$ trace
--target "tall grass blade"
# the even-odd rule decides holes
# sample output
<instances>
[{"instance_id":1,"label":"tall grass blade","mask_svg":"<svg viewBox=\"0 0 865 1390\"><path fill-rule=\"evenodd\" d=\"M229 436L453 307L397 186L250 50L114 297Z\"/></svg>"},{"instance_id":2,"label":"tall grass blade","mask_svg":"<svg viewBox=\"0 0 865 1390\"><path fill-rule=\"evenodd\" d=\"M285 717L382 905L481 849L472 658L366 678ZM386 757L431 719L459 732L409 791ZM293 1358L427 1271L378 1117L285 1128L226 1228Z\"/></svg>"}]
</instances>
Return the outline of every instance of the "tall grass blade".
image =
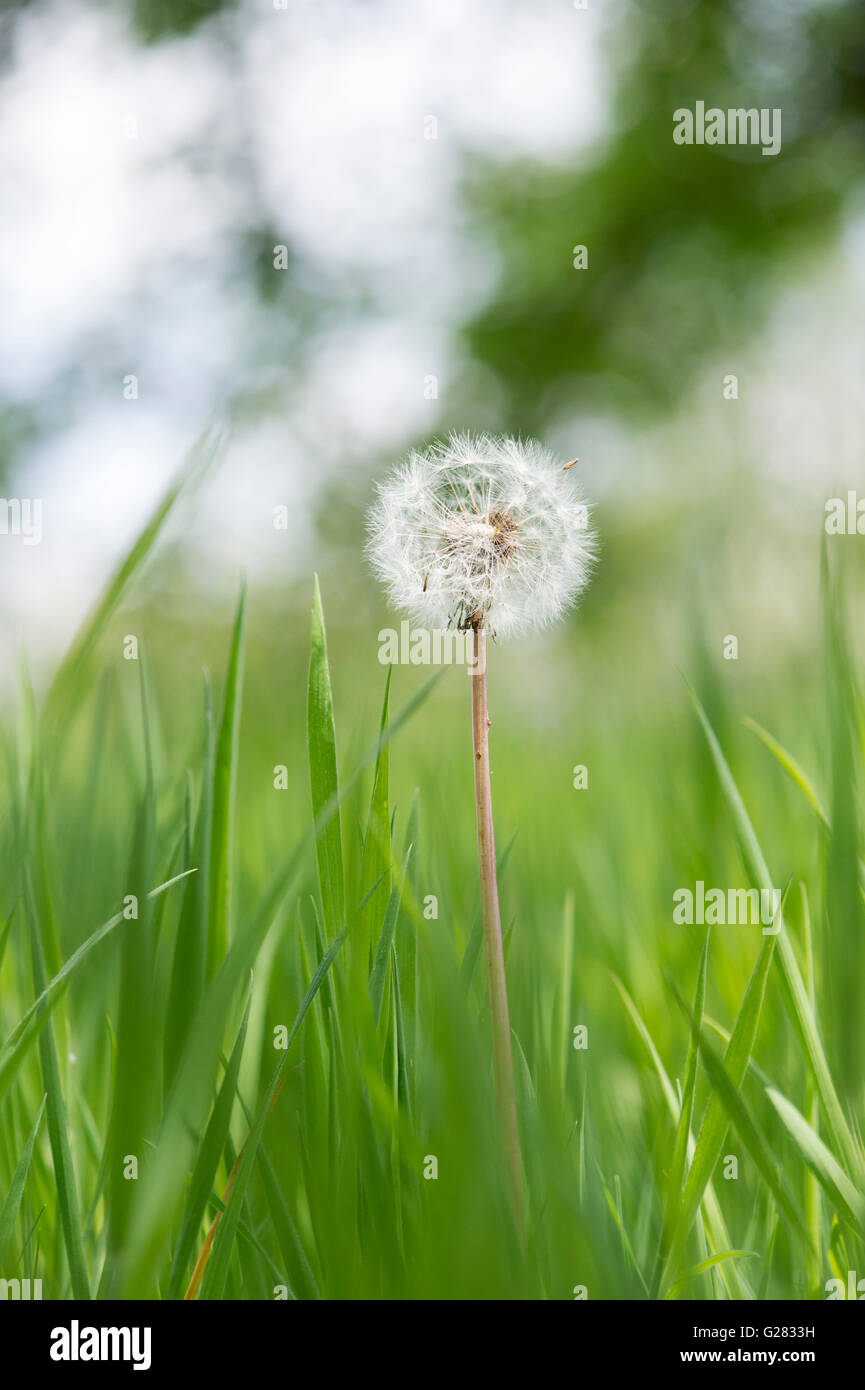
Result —
<instances>
[{"instance_id":1,"label":"tall grass blade","mask_svg":"<svg viewBox=\"0 0 865 1390\"><path fill-rule=\"evenodd\" d=\"M5 1262L14 1234L15 1225L31 1164L35 1142L41 1125L48 1096L44 1095L21 1155L0 1213L0 1269L5 1268Z\"/></svg>"},{"instance_id":2,"label":"tall grass blade","mask_svg":"<svg viewBox=\"0 0 865 1390\"><path fill-rule=\"evenodd\" d=\"M8 1087L27 1049L43 1026L61 996L61 988L100 942L126 920L122 912L118 912L95 931L72 954L57 973L44 987L37 998L14 1027L0 1051L0 1099ZM152 890L148 896L153 899L196 871L191 869L173 877Z\"/></svg>"},{"instance_id":3,"label":"tall grass blade","mask_svg":"<svg viewBox=\"0 0 865 1390\"><path fill-rule=\"evenodd\" d=\"M176 932L164 1037L164 1084L168 1091L175 1076L188 1034L188 1030L202 999L206 981L207 958L210 846L212 831L213 777L213 725L212 694L209 678L205 672L204 691L204 741L202 781L193 848L194 861L199 871L187 883Z\"/></svg>"},{"instance_id":4,"label":"tall grass blade","mask_svg":"<svg viewBox=\"0 0 865 1390\"><path fill-rule=\"evenodd\" d=\"M861 1157L855 1140L844 1114L832 1077L816 1021L794 952L782 919L777 937L777 957L780 967L785 1003L814 1077L821 1102L834 1140L849 1170L856 1173L861 1167ZM736 832L748 876L752 884L761 890L772 891L773 886L767 865L742 799L713 730L694 691L687 686L706 738Z\"/></svg>"},{"instance_id":5,"label":"tall grass blade","mask_svg":"<svg viewBox=\"0 0 865 1390\"><path fill-rule=\"evenodd\" d=\"M664 1220L652 1284L652 1296L657 1297L660 1281L669 1251L672 1233L681 1196L687 1162L697 1078L699 1051L697 1036L692 1032L689 1041L685 1077L668 1183ZM705 999L710 934L707 932L699 961L693 1011L698 1027L702 1027Z\"/></svg>"},{"instance_id":6,"label":"tall grass blade","mask_svg":"<svg viewBox=\"0 0 865 1390\"><path fill-rule=\"evenodd\" d=\"M773 1088L768 1088L767 1093L785 1126L793 1138L803 1158L837 1209L860 1235L865 1227L865 1196L844 1171L830 1151L799 1111L789 1101Z\"/></svg>"},{"instance_id":7,"label":"tall grass blade","mask_svg":"<svg viewBox=\"0 0 865 1390\"><path fill-rule=\"evenodd\" d=\"M693 1223L707 1184L720 1156L728 1126L728 1117L723 1101L717 1091L713 1091L708 1101L697 1139L671 1238L660 1286L662 1291L671 1283L682 1248ZM724 1055L724 1068L734 1088L738 1089L744 1078L757 1033L770 965L774 954L776 937L772 935L764 938Z\"/></svg>"},{"instance_id":8,"label":"tall grass blade","mask_svg":"<svg viewBox=\"0 0 865 1390\"><path fill-rule=\"evenodd\" d=\"M218 1299L223 1297L233 1247L244 1201L261 1140L266 1120L283 1080L290 1049L302 1025L304 1018L348 933L348 927L344 927L321 960L295 1018L284 1049L239 1161L235 1180L213 1243L212 1253L201 1286L201 1298Z\"/></svg>"},{"instance_id":9,"label":"tall grass blade","mask_svg":"<svg viewBox=\"0 0 865 1390\"><path fill-rule=\"evenodd\" d=\"M371 956L376 924L381 921L391 891L391 848L389 806L389 745L384 740L389 718L389 698L393 665L388 665L380 727L380 745L376 756L370 807L364 840L361 873L361 895L365 894L372 883L379 883L379 888L370 900L360 924L358 935L358 948L363 960L364 955Z\"/></svg>"},{"instance_id":10,"label":"tall grass blade","mask_svg":"<svg viewBox=\"0 0 865 1390\"><path fill-rule=\"evenodd\" d=\"M377 945L368 985L370 998L376 1023L378 1023L381 1011L388 963L400 909L401 897L400 883L392 889L385 913L381 933ZM411 853L410 846L402 867L401 883L405 878Z\"/></svg>"},{"instance_id":11,"label":"tall grass blade","mask_svg":"<svg viewBox=\"0 0 865 1390\"><path fill-rule=\"evenodd\" d=\"M46 1097L48 1131L53 1163L60 1223L67 1257L73 1297L78 1300L89 1301L90 1291L84 1251L76 1180L69 1140L68 1122L52 1025L50 1018L40 1033L39 1042L40 1061ZM40 996L46 987L45 965L35 905L30 893L28 905L30 918L32 963L36 990Z\"/></svg>"},{"instance_id":12,"label":"tall grass blade","mask_svg":"<svg viewBox=\"0 0 865 1390\"><path fill-rule=\"evenodd\" d=\"M746 1258L760 1258L759 1253L752 1250L726 1250L712 1255L703 1260L682 1274L671 1287L667 1296L671 1299L676 1299L686 1286L701 1275L714 1268L725 1261Z\"/></svg>"},{"instance_id":13,"label":"tall grass blade","mask_svg":"<svg viewBox=\"0 0 865 1390\"><path fill-rule=\"evenodd\" d=\"M233 817L242 697L246 603L245 581L241 587L232 636L220 724L216 747L213 774L212 813L209 877L207 972L210 979L225 957L228 943L233 865Z\"/></svg>"},{"instance_id":14,"label":"tall grass blade","mask_svg":"<svg viewBox=\"0 0 865 1390\"><path fill-rule=\"evenodd\" d=\"M338 800L339 790L333 698L328 660L325 624L318 575L315 575L311 626L311 648L308 684L307 717L310 776L313 814L316 820L331 800ZM345 917L345 887L340 817L338 809L317 837L316 848L319 884L328 939L336 934Z\"/></svg>"},{"instance_id":15,"label":"tall grass blade","mask_svg":"<svg viewBox=\"0 0 865 1390\"><path fill-rule=\"evenodd\" d=\"M252 985L221 1086L200 1147L188 1194L165 1296L168 1300L180 1297L187 1268L192 1257L196 1240L228 1136L244 1045L248 1026Z\"/></svg>"},{"instance_id":16,"label":"tall grass blade","mask_svg":"<svg viewBox=\"0 0 865 1390\"><path fill-rule=\"evenodd\" d=\"M825 828L829 829L829 820L811 780L796 759L761 725L749 716L742 716L742 724L756 734L764 745L775 758L794 783L802 791Z\"/></svg>"}]
</instances>

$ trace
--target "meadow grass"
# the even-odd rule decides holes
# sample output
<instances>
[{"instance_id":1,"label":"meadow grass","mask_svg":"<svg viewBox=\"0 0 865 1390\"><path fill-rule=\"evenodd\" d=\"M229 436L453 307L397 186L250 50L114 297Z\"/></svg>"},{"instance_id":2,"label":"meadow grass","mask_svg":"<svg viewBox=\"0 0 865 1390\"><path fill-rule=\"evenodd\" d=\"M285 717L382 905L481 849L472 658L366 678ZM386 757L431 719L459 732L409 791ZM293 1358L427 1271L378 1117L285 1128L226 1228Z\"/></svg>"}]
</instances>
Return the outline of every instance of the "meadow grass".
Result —
<instances>
[{"instance_id":1,"label":"meadow grass","mask_svg":"<svg viewBox=\"0 0 865 1390\"><path fill-rule=\"evenodd\" d=\"M134 581L187 479L180 480L148 523L47 689L37 698L22 667L19 707L3 724L6 771L0 909L0 1278L42 1278L45 1298L472 1299L823 1298L826 1279L865 1271L862 1119L862 865L858 794L863 742L855 672L836 578L824 564L820 707L780 742L768 708L749 727L717 668L696 660L695 690L681 682L662 721L642 725L634 692L628 720L587 699L576 742L493 709L494 801L524 1181L526 1245L518 1239L497 1123L476 869L468 732L469 683L463 672L386 671L371 659L375 691L348 689L328 651L326 608L315 580L306 658L286 660L271 626L256 627L256 595L241 589L217 674L179 694L170 646L123 661L118 623ZM752 926L674 926L672 890L695 882L785 888L777 935ZM573 790L569 766L589 763L589 790Z\"/></svg>"}]
</instances>

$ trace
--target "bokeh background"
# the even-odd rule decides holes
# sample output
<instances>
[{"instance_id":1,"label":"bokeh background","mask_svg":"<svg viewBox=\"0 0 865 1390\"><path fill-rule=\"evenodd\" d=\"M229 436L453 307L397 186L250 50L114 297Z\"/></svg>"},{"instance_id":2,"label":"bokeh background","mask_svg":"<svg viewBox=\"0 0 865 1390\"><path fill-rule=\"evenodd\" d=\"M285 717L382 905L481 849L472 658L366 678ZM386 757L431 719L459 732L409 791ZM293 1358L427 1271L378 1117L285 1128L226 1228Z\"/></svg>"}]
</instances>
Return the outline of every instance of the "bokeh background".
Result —
<instances>
[{"instance_id":1,"label":"bokeh background","mask_svg":"<svg viewBox=\"0 0 865 1390\"><path fill-rule=\"evenodd\" d=\"M224 464L184 519L185 583L212 603L244 568L286 592L315 566L356 564L358 516L373 477L409 444L452 426L536 433L581 463L608 544L593 611L626 591L632 613L668 572L682 596L693 593L688 564L754 653L765 625L795 641L807 620L813 566L788 561L816 540L824 498L856 480L862 434L862 24L856 4L567 3L303 3L53 3L6 4L2 24L1 480L5 494L43 497L46 535L40 549L4 546L3 648L25 630L35 660L57 651L198 431L219 412L236 422ZM749 147L678 147L671 142L672 110L700 99L723 106L783 107L783 154L772 159ZM678 641L678 605L658 594L657 639ZM344 612L368 593L360 564L340 597ZM272 507L290 505L292 529L274 534ZM739 377L739 401L722 400L725 374ZM573 245L588 246L589 270L573 270ZM137 377L137 400L123 397L127 376ZM285 247L285 269L274 270L274 247Z\"/></svg>"},{"instance_id":2,"label":"bokeh background","mask_svg":"<svg viewBox=\"0 0 865 1390\"><path fill-rule=\"evenodd\" d=\"M832 1046L851 1105L862 1093L861 930L855 890L833 935L827 857L807 805L739 718L749 713L785 744L853 820L848 845L858 844L860 726L852 716L847 780L838 791L820 576L861 660L865 537L824 537L825 501L865 485L865 27L860 4L817 0L588 0L514 0L235 0L34 0L4 5L0 19L0 495L43 499L42 544L0 536L0 690L13 740L22 657L40 696L85 615L203 430L219 422L224 444L173 512L157 549L111 622L91 681L103 748L85 825L64 826L63 811L88 784L89 724L79 719L47 796L59 834L53 863L60 941L70 949L114 906L127 860L128 799L113 771L137 763L138 669L121 659L123 636L137 634L151 683L165 836L178 825L185 769L199 756L201 667L222 675L241 574L250 586L236 837L239 918L308 820L306 677L313 570L324 594L341 766L350 767L375 731L384 685L377 634L394 622L363 561L364 517L376 480L407 448L455 427L535 435L578 464L602 543L598 572L576 615L552 633L492 651L489 670L499 843L515 837L502 894L528 980L514 985L515 1028L531 1032L544 971L555 981L564 898L574 901L578 1018L598 1029L596 1086L611 1172L631 1166L633 1195L657 1138L640 1105L647 1078L609 971L627 980L676 1076L688 1038L663 981L671 969L689 995L701 938L671 924L671 892L699 877L727 886L744 880L680 671L700 692L747 796L779 886L792 875L812 881ZM447 929L464 948L475 910L467 677L452 670L391 750L392 799L399 819L420 787L428 852L420 888L439 893ZM783 109L783 149L675 146L671 113L696 104ZM718 941L711 1010L730 1021L757 947L753 928L729 927ZM429 672L396 668L390 697L396 707L412 697ZM273 765L289 768L289 794L272 790ZM263 1002L253 1020L260 1041L274 1007ZM588 766L589 790L573 790L573 765ZM779 1043L777 1066L796 1075L793 1052ZM722 658L726 636L738 637L738 660ZM574 246L587 246L588 268L574 269Z\"/></svg>"}]
</instances>

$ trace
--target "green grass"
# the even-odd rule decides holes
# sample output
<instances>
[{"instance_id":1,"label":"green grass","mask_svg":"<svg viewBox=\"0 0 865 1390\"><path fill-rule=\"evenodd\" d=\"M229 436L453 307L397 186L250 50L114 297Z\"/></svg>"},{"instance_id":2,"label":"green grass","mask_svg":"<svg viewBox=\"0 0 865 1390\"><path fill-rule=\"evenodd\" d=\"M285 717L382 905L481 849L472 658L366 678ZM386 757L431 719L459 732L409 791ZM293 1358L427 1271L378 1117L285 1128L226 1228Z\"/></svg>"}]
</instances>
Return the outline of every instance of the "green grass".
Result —
<instances>
[{"instance_id":1,"label":"green grass","mask_svg":"<svg viewBox=\"0 0 865 1390\"><path fill-rule=\"evenodd\" d=\"M860 988L862 711L837 572L824 562L822 658L816 633L807 700L796 702L782 667L743 679L695 645L679 661L698 676L699 699L664 670L664 698L648 700L621 653L638 618L601 587L610 633L592 626L590 607L541 656L497 649L490 660L493 777L526 1202L526 1249L515 1233L497 1128L476 885L468 679L463 672L386 671L376 662L374 627L350 630L338 582L309 582L302 630L292 601L284 637L269 596L242 588L233 623L183 635L154 605L122 608L186 477L149 522L42 696L23 673L19 708L6 714L0 917L0 1277L42 1278L46 1297L183 1297L195 1271L198 1298L503 1298L679 1298L823 1298L825 1280L865 1267L861 1015L844 962ZM751 926L683 927L672 923L672 891L697 880L732 887L787 885L777 937ZM548 661L541 718L519 702L524 662ZM139 662L122 661L119 633L144 631ZM589 791L573 790L569 769L577 760L590 766ZM200 686L199 652L217 674ZM588 1027L588 1047L572 1046L578 1024ZM187 468L203 467L211 438Z\"/></svg>"}]
</instances>

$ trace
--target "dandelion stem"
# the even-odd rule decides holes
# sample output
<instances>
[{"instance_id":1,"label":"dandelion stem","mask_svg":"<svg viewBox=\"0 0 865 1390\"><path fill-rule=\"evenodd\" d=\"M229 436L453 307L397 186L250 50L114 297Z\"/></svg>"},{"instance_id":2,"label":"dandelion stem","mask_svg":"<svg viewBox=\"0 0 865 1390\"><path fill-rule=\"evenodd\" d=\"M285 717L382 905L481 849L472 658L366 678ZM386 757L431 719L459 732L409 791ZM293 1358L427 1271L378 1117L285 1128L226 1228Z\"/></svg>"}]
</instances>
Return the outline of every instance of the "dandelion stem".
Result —
<instances>
[{"instance_id":1,"label":"dandelion stem","mask_svg":"<svg viewBox=\"0 0 865 1390\"><path fill-rule=\"evenodd\" d=\"M475 788L483 934L493 1039L495 1077L498 1110L512 1186L515 1215L520 1238L524 1237L522 1176L501 922L498 896L489 757L489 728L486 671L486 632L481 620L473 628L472 716Z\"/></svg>"}]
</instances>

